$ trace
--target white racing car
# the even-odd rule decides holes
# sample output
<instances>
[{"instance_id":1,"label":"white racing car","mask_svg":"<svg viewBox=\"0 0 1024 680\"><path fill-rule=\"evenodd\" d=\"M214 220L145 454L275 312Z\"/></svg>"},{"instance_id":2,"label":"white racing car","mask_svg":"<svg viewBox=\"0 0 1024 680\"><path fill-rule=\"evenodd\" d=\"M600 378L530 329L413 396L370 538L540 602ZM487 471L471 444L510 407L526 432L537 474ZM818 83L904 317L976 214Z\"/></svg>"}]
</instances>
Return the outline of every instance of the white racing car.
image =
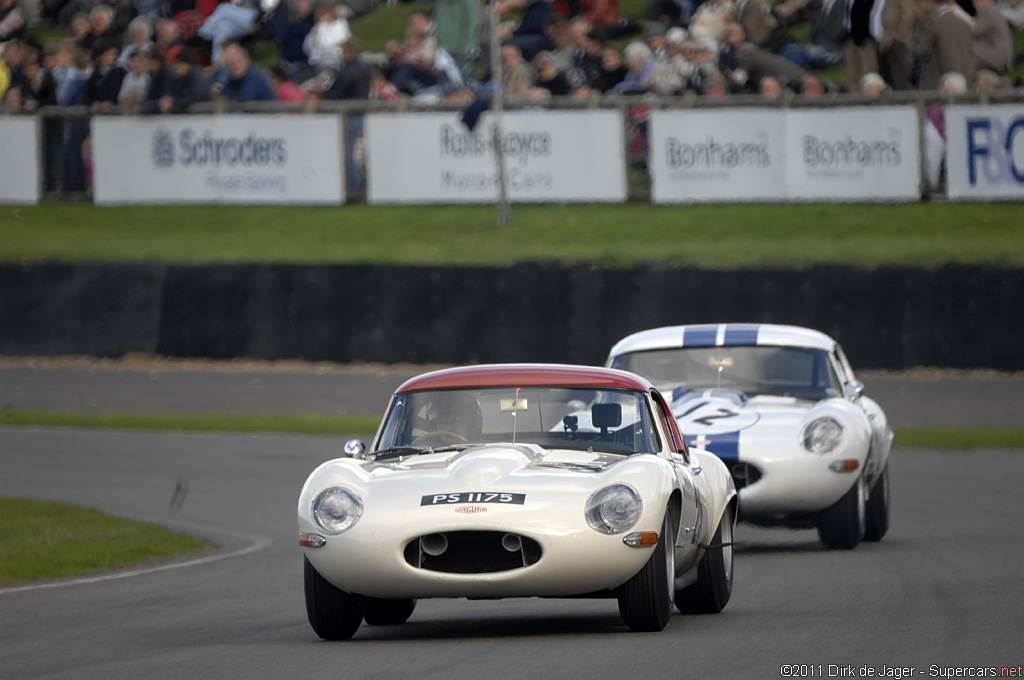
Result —
<instances>
[{"instance_id":1,"label":"white racing car","mask_svg":"<svg viewBox=\"0 0 1024 680\"><path fill-rule=\"evenodd\" d=\"M888 460L893 434L879 405L863 394L864 384L857 380L839 344L823 333L799 327L763 324L721 324L665 327L632 334L615 344L606 364L644 376L670 397L671 409L688 444L714 453L728 464L740 496L741 519L762 525L816 526L822 542L831 549L853 549L863 540L881 541L889 526L889 495Z\"/></svg>"},{"instance_id":2,"label":"white racing car","mask_svg":"<svg viewBox=\"0 0 1024 680\"><path fill-rule=\"evenodd\" d=\"M399 388L370 447L355 439L346 445L347 456L324 463L308 477L298 500L298 532L304 555L306 608L312 629L324 639L350 639L364 620L370 624L397 624L409 619L418 598L616 597L621 616L632 631L659 631L667 625L674 606L682 612L718 612L728 603L732 588L732 539L738 498L725 464L711 454L688 451L665 401L649 382L629 373L594 367L531 364L478 366L443 370L412 378Z\"/></svg>"}]
</instances>

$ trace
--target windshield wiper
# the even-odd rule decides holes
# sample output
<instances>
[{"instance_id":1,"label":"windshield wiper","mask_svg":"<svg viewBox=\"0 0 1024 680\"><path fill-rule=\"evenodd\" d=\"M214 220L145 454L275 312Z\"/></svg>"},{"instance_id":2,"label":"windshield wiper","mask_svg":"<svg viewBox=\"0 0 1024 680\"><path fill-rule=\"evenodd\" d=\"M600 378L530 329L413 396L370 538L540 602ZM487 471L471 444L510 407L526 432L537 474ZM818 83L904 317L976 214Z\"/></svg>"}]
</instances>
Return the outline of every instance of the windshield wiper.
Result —
<instances>
[{"instance_id":1,"label":"windshield wiper","mask_svg":"<svg viewBox=\"0 0 1024 680\"><path fill-rule=\"evenodd\" d=\"M384 449L373 453L376 459L380 459L417 455L430 452L434 450L427 446L410 446L397 446Z\"/></svg>"}]
</instances>

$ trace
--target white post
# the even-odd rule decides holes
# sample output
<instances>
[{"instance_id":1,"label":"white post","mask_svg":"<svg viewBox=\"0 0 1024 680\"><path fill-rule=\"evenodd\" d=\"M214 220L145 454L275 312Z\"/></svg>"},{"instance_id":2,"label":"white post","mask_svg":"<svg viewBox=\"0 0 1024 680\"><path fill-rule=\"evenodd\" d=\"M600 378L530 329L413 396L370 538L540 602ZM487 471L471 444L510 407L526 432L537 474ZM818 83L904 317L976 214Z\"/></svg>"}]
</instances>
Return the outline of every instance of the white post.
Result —
<instances>
[{"instance_id":1,"label":"white post","mask_svg":"<svg viewBox=\"0 0 1024 680\"><path fill-rule=\"evenodd\" d=\"M499 30L500 17L497 0L490 0L490 62L493 86L492 101L493 127L493 146L497 169L498 191L497 220L499 225L507 224L510 219L510 209L507 198L503 145L502 119L504 99L503 74L500 49Z\"/></svg>"}]
</instances>

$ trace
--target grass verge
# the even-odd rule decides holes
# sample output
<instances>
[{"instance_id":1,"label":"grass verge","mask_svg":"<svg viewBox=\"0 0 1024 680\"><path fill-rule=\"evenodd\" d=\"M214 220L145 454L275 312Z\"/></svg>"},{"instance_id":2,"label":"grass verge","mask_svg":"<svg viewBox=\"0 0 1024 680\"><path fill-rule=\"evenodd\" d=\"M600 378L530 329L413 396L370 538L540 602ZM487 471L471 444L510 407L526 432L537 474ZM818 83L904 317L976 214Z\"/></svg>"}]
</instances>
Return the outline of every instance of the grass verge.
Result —
<instances>
[{"instance_id":1,"label":"grass verge","mask_svg":"<svg viewBox=\"0 0 1024 680\"><path fill-rule=\"evenodd\" d=\"M369 206L357 203L338 208L281 206L163 206L97 207L92 205L51 203L28 207L0 207L0 260L115 261L436 264L503 266L526 260L625 266L643 262L711 268L762 266L798 268L827 263L872 267L888 265L938 266L953 263L1024 266L1024 240L1020 236L1020 203L807 204L766 205L656 206L641 202L607 205L513 205L511 224L498 227L492 206Z\"/></svg>"},{"instance_id":2,"label":"grass verge","mask_svg":"<svg viewBox=\"0 0 1024 680\"><path fill-rule=\"evenodd\" d=\"M55 579L134 566L152 564L209 549L213 546L205 540L177 533L156 525L110 516L99 511L46 500L11 498L0 498L0 586L30 581Z\"/></svg>"},{"instance_id":3,"label":"grass verge","mask_svg":"<svg viewBox=\"0 0 1024 680\"><path fill-rule=\"evenodd\" d=\"M0 425L87 427L215 432L251 432L320 435L370 435L375 432L380 421L379 416L281 413L225 414L211 413L191 414L7 410L0 412ZM1024 448L1024 427L970 426L911 426L896 428L894 444L899 447L916 447L965 450L979 448Z\"/></svg>"}]
</instances>

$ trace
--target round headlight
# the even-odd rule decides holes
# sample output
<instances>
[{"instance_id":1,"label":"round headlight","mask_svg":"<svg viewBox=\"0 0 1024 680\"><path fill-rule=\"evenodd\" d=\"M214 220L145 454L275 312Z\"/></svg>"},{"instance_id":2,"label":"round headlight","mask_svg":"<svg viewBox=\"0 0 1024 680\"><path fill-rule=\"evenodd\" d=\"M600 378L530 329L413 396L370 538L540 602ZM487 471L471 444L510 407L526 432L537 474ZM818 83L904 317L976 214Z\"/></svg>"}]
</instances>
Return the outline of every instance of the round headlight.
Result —
<instances>
[{"instance_id":1,"label":"round headlight","mask_svg":"<svg viewBox=\"0 0 1024 680\"><path fill-rule=\"evenodd\" d=\"M632 488L624 484L616 484L600 490L591 495L586 505L585 514L588 524L597 531L607 534L616 534L624 532L633 527L640 518L643 508L642 500Z\"/></svg>"},{"instance_id":2,"label":"round headlight","mask_svg":"<svg viewBox=\"0 0 1024 680\"><path fill-rule=\"evenodd\" d=\"M312 514L317 523L325 532L335 535L343 533L356 524L361 516L362 512L362 502L358 495L345 489L335 487L324 490L317 496L312 505Z\"/></svg>"},{"instance_id":3,"label":"round headlight","mask_svg":"<svg viewBox=\"0 0 1024 680\"><path fill-rule=\"evenodd\" d=\"M810 452L818 454L826 454L835 450L841 442L843 437L843 425L834 418L826 416L818 418L808 423L804 429L802 441L804 448Z\"/></svg>"}]
</instances>

